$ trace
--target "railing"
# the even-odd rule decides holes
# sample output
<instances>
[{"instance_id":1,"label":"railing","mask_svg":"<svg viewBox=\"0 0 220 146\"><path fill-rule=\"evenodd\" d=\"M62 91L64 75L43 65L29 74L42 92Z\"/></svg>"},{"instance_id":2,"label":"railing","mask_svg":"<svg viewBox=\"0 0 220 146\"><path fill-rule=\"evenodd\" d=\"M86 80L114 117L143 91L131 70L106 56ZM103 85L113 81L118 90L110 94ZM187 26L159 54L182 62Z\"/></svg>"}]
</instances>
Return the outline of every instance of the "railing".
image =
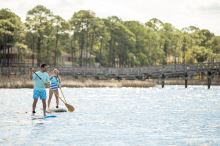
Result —
<instances>
[{"instance_id":1,"label":"railing","mask_svg":"<svg viewBox=\"0 0 220 146\"><path fill-rule=\"evenodd\" d=\"M160 77L162 73L163 74L167 76L182 76L186 72L190 75L192 75L200 73L205 73L210 70L210 71L215 72L220 72L220 62L215 62L211 63L207 63L189 64L183 65L185 64L168 65L162 66L164 65L154 66L145 67L127 68L114 68L96 67L98 68L92 67L79 67L61 66L57 66L58 69L61 70L61 74L66 75L78 76L91 77L96 77L105 76L110 78L113 77L135 77L140 78L145 77ZM9 75L14 74L19 75L28 73L29 69L32 65L30 64L14 64L9 67L5 67L1 66L0 69L0 74L5 74ZM51 66L48 70L52 70L53 66Z\"/></svg>"}]
</instances>

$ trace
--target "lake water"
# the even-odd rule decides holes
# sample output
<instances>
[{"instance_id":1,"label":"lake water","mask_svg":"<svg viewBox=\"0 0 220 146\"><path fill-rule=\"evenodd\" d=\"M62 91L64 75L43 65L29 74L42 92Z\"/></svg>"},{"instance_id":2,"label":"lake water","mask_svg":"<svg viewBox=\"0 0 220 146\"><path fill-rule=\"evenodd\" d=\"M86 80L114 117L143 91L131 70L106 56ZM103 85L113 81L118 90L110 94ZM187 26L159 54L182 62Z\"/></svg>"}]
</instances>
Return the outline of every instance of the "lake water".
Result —
<instances>
[{"instance_id":1,"label":"lake water","mask_svg":"<svg viewBox=\"0 0 220 146\"><path fill-rule=\"evenodd\" d=\"M25 145L29 146L42 145L56 145L63 146L67 145L76 146L220 146L220 87L216 86L207 91L207 86L190 86L187 90L182 86L167 86L163 89L159 86L151 88L64 88L63 90L67 99L77 110L72 113L55 113L56 118L41 120L31 120L32 89L0 89L0 145ZM42 115L42 105L40 100L37 107L37 115ZM52 105L55 106L54 99Z\"/></svg>"}]
</instances>

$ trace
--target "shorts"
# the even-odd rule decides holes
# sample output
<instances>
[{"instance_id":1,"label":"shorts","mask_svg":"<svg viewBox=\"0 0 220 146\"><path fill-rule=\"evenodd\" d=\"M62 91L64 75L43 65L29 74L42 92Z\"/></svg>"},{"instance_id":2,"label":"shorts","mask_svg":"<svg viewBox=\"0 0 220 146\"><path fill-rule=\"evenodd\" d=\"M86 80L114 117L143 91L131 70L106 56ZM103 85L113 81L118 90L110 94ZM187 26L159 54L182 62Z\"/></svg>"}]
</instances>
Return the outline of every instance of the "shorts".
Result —
<instances>
[{"instance_id":1,"label":"shorts","mask_svg":"<svg viewBox=\"0 0 220 146\"><path fill-rule=\"evenodd\" d=\"M46 90L44 89L34 89L33 94L33 98L36 99L40 98L42 100L46 100L47 96L46 95Z\"/></svg>"}]
</instances>

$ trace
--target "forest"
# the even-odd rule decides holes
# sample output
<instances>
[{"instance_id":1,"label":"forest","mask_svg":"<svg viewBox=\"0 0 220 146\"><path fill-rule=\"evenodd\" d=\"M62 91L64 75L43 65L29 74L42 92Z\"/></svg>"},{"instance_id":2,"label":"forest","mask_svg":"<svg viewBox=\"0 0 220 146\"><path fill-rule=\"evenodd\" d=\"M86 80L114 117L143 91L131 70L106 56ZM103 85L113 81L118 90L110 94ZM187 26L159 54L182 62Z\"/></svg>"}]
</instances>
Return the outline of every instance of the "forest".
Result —
<instances>
[{"instance_id":1,"label":"forest","mask_svg":"<svg viewBox=\"0 0 220 146\"><path fill-rule=\"evenodd\" d=\"M30 64L37 64L46 63L54 66L66 64L62 59L63 54L70 57L65 61L69 61L71 66L84 67L92 67L96 66L105 67L140 67L157 65L195 63L216 62L220 61L220 37L211 32L207 29L201 29L195 26L190 26L180 29L178 29L170 23L162 21L156 18L152 18L144 23L135 20L125 21L116 16L112 16L107 18L100 18L96 16L95 12L88 10L82 10L75 12L69 20L65 20L60 16L56 15L50 10L44 6L38 5L27 12L25 21L23 23L20 17L8 9L0 9L0 66L9 66L13 63Z\"/></svg>"}]
</instances>

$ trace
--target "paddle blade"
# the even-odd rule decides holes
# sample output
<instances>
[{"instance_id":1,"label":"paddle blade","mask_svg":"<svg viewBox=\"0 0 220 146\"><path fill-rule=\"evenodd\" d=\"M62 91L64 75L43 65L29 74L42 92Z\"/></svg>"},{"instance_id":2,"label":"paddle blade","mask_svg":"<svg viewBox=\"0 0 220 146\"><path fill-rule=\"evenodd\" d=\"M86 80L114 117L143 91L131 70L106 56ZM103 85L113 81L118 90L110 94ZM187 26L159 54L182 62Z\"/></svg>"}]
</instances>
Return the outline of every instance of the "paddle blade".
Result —
<instances>
[{"instance_id":1,"label":"paddle blade","mask_svg":"<svg viewBox=\"0 0 220 146\"><path fill-rule=\"evenodd\" d=\"M65 103L65 105L69 112L73 112L75 109L72 105Z\"/></svg>"}]
</instances>

